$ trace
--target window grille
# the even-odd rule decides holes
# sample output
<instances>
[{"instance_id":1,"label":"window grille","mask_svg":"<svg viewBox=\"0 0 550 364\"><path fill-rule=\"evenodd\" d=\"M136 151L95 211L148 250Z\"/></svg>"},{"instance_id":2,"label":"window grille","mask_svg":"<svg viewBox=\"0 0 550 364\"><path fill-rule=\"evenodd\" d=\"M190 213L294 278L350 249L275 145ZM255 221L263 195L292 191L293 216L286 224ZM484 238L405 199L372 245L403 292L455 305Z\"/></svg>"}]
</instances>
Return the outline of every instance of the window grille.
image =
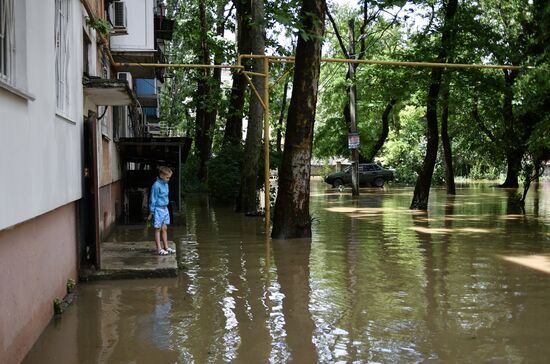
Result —
<instances>
[{"instance_id":1,"label":"window grille","mask_svg":"<svg viewBox=\"0 0 550 364\"><path fill-rule=\"evenodd\" d=\"M14 12L13 14L14 7L13 0L0 0L0 80L9 84L13 84L15 75L15 51Z\"/></svg>"},{"instance_id":2,"label":"window grille","mask_svg":"<svg viewBox=\"0 0 550 364\"><path fill-rule=\"evenodd\" d=\"M55 3L56 10L55 15L55 35L56 57L56 95L57 109L64 112L68 112L69 98L69 76L70 42L70 28L69 30L70 9L68 0L56 0Z\"/></svg>"}]
</instances>

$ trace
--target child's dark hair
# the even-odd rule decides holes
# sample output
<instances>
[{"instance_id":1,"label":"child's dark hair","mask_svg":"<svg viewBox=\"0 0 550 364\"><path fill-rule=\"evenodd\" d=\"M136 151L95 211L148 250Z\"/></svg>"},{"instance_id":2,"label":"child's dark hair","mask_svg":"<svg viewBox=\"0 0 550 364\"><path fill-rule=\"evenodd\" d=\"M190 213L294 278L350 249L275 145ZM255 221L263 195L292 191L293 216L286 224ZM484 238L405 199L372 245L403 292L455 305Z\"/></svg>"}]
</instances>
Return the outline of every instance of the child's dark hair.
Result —
<instances>
[{"instance_id":1,"label":"child's dark hair","mask_svg":"<svg viewBox=\"0 0 550 364\"><path fill-rule=\"evenodd\" d=\"M173 174L172 170L168 167L164 166L160 166L162 167L159 167L159 172L160 174L169 175Z\"/></svg>"}]
</instances>

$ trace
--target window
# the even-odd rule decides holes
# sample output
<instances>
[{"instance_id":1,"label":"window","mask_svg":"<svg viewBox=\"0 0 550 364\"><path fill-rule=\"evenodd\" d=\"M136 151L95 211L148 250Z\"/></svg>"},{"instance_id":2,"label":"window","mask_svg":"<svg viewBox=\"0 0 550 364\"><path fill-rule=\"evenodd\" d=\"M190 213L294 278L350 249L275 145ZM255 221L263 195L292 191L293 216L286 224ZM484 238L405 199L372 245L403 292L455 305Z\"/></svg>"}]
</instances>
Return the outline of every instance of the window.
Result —
<instances>
[{"instance_id":1,"label":"window","mask_svg":"<svg viewBox=\"0 0 550 364\"><path fill-rule=\"evenodd\" d=\"M55 30L56 64L56 104L58 111L64 114L68 114L70 103L69 75L70 43L70 36L71 32L70 25L70 7L69 0L55 0Z\"/></svg>"},{"instance_id":2,"label":"window","mask_svg":"<svg viewBox=\"0 0 550 364\"><path fill-rule=\"evenodd\" d=\"M91 44L91 41L85 31L83 31L83 58L82 56L83 64L83 74L89 77L90 73L90 61L89 56Z\"/></svg>"},{"instance_id":3,"label":"window","mask_svg":"<svg viewBox=\"0 0 550 364\"><path fill-rule=\"evenodd\" d=\"M15 52L14 9L13 0L0 0L0 80L13 86L15 82Z\"/></svg>"}]
</instances>

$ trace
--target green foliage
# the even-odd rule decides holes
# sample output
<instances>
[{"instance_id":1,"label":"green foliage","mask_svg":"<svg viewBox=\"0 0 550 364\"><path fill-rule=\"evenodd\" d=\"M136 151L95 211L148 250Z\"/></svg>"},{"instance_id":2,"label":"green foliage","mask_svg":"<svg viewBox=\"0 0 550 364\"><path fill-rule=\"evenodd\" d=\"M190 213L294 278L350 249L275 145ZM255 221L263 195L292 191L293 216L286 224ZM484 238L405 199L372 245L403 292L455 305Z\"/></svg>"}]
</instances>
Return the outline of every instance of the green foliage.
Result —
<instances>
[{"instance_id":1,"label":"green foliage","mask_svg":"<svg viewBox=\"0 0 550 364\"><path fill-rule=\"evenodd\" d=\"M87 17L86 18L86 24L104 36L106 36L111 32L112 28L110 23L106 20L96 18L92 20L91 18Z\"/></svg>"},{"instance_id":2,"label":"green foliage","mask_svg":"<svg viewBox=\"0 0 550 364\"><path fill-rule=\"evenodd\" d=\"M389 166L395 169L395 182L400 183L414 183L422 165L426 144L424 133L425 126L424 115L424 109L412 106L408 106L401 111L400 123L397 134L395 126L390 132L388 140L383 150L383 157L381 158L385 166Z\"/></svg>"},{"instance_id":3,"label":"green foliage","mask_svg":"<svg viewBox=\"0 0 550 364\"><path fill-rule=\"evenodd\" d=\"M235 46L233 42L217 34L217 27L220 21L226 20L225 29L234 29L234 17L226 13L219 14L218 10L226 5L229 1L219 0L205 2L208 31L204 35L198 23L199 11L198 2L190 2L182 6L180 2L173 0L167 0L167 15L175 20L175 24L172 42L168 44L164 52L167 56L167 63L174 63L201 64L203 56L201 46L204 37L209 56L209 63L234 63L236 55ZM165 85L161 92L161 120L169 126L176 129L179 135L191 135L195 129L195 113L198 106L208 111L216 110L218 114L214 131L220 130L220 124L225 116L224 111L227 104L227 97L225 93L218 91L217 83L212 76L212 69L206 75L204 70L176 68L167 70ZM198 97L197 88L200 81L206 81L212 92L205 96Z\"/></svg>"},{"instance_id":4,"label":"green foliage","mask_svg":"<svg viewBox=\"0 0 550 364\"><path fill-rule=\"evenodd\" d=\"M528 69L518 72L495 70L450 70L444 74L451 90L448 131L452 142L455 172L459 176L479 178L498 178L506 169L506 155L511 152L528 153L534 159L550 159L549 118L550 73L547 65L549 32L543 24L550 24L550 6L540 1L517 0L505 4L496 0L483 0L476 3L460 2L454 25L452 63L482 63L519 64L530 61L538 62L536 70ZM377 158L395 169L398 182L414 183L425 153L425 134L424 110L429 80L429 69L416 69L381 66L359 66L357 70L357 118L362 155L371 149L381 129L381 115L389 99L395 96L400 102L390 119L390 135ZM414 17L407 20L411 12L400 19L402 26L386 28L388 19L377 19L368 23L368 42L366 58L420 61L435 61L441 31L444 2L438 1L416 1ZM347 100L346 88L350 81L345 79L345 68L335 71L336 67L326 66L322 67L315 136L315 157L348 156L346 137L349 129L344 121L343 108ZM357 8L336 8L330 10L339 26L342 38L348 41L347 19L362 17ZM342 57L342 52L336 38L329 33L326 44L329 56ZM443 181L443 168L440 151L434 174L434 182ZM421 16L426 20L422 27L413 27L410 20ZM383 1L367 5L385 7ZM476 111L479 118L472 117Z\"/></svg>"},{"instance_id":5,"label":"green foliage","mask_svg":"<svg viewBox=\"0 0 550 364\"><path fill-rule=\"evenodd\" d=\"M472 163L467 170L462 172L465 172L461 175L472 179L482 180L485 179L492 180L497 179L503 171L503 170L496 167L488 164L482 160L472 161Z\"/></svg>"},{"instance_id":6,"label":"green foliage","mask_svg":"<svg viewBox=\"0 0 550 364\"><path fill-rule=\"evenodd\" d=\"M59 315L61 315L62 314L64 310L64 306L63 301L58 298L55 298L53 301L54 314Z\"/></svg>"},{"instance_id":7,"label":"green foliage","mask_svg":"<svg viewBox=\"0 0 550 364\"><path fill-rule=\"evenodd\" d=\"M314 139L314 148L313 153L316 158L344 157L349 155L347 136L347 127L343 118L344 117L335 117L322 121L318 127L316 127Z\"/></svg>"},{"instance_id":8,"label":"green foliage","mask_svg":"<svg viewBox=\"0 0 550 364\"><path fill-rule=\"evenodd\" d=\"M186 162L182 167L181 190L185 192L203 192L207 191L207 185L204 183L198 180L197 176L199 167L199 158L194 154L190 154Z\"/></svg>"},{"instance_id":9,"label":"green foliage","mask_svg":"<svg viewBox=\"0 0 550 364\"><path fill-rule=\"evenodd\" d=\"M282 160L283 154L276 151L272 145L270 145L270 157L269 162L271 171L278 171L282 164ZM259 189L263 188L264 184L264 170L263 145L262 146L262 151L258 163L258 173L257 188Z\"/></svg>"},{"instance_id":10,"label":"green foliage","mask_svg":"<svg viewBox=\"0 0 550 364\"><path fill-rule=\"evenodd\" d=\"M242 165L243 153L243 149L242 145L225 145L220 152L207 163L208 171L208 186L210 194L218 201L227 202L233 202L238 195L240 186L240 172Z\"/></svg>"},{"instance_id":11,"label":"green foliage","mask_svg":"<svg viewBox=\"0 0 550 364\"><path fill-rule=\"evenodd\" d=\"M449 134L451 138L456 175L473 178L498 178L506 169L506 153L511 145L523 148L534 159L549 158L550 140L550 88L549 43L550 5L541 0L517 0L506 2L495 0L481 0L477 2L460 2L456 17L452 61L458 63L488 63L521 64L536 62L537 69L525 69L507 80L512 75L499 70L453 70L446 73L451 91L449 103ZM425 108L430 69L367 65L361 65L356 70L357 102L357 120L361 141L361 154L368 154L381 132L381 116L388 102L394 98L399 101L390 116L390 133L385 145L375 158L396 170L396 180L401 183L414 183L425 154ZM442 23L443 1L414 1L414 8L404 1L389 0L366 3L369 17L363 37L357 37L356 57L368 59L435 61ZM192 134L195 129L195 110L200 106L217 111L217 120L212 132L214 156L208 166L210 180L208 186L214 196L233 195L239 182L235 168L238 151L225 149L222 145L229 91L212 93L200 99L196 97L198 80L205 77L203 71L179 69L169 71L161 97L162 120L177 128L180 134ZM343 112L348 96L346 91L352 80L346 79L347 65L324 63L321 67L314 136L314 158L351 157L347 145L348 127ZM199 26L197 21L198 3L190 2L183 6L177 0L167 0L167 9L176 21L173 43L165 49L171 63L201 63ZM270 1L266 1L267 53L291 55L296 34L303 28L303 20L299 19L301 0ZM236 50L233 42L216 35L215 25L219 18L218 8L229 1L214 0L206 2L209 29L206 40L211 58L218 52L223 63L235 63ZM360 5L333 6L329 3L331 13L337 23L344 43L349 40L348 21L355 18L355 35L360 34L363 14ZM183 191L205 191L207 186L196 181L197 158L191 155L184 168ZM343 53L328 20L322 56L343 58ZM271 124L273 135L278 124L282 100L282 81L271 93ZM271 64L271 80L277 79L289 65ZM512 116L506 119L504 110L505 100L510 89L513 102ZM434 173L434 182L441 181L444 172L439 158ZM235 30L235 14L226 14L226 28ZM258 185L263 185L263 158L260 157ZM396 10L395 6L404 7L394 23L389 15ZM271 168L278 164L276 152L271 151ZM360 53L361 41L365 41L364 53ZM473 118L475 109L479 115L479 121Z\"/></svg>"},{"instance_id":12,"label":"green foliage","mask_svg":"<svg viewBox=\"0 0 550 364\"><path fill-rule=\"evenodd\" d=\"M72 279L68 279L66 285L67 294L73 293L76 287L76 282Z\"/></svg>"}]
</instances>

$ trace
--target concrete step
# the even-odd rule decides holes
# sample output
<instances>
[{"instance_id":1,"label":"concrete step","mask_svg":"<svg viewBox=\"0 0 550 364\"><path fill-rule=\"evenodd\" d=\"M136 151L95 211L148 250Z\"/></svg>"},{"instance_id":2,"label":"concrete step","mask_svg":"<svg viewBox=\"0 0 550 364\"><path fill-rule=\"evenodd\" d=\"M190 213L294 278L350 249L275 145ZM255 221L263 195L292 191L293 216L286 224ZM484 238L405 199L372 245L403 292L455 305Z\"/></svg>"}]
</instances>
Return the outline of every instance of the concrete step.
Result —
<instances>
[{"instance_id":1,"label":"concrete step","mask_svg":"<svg viewBox=\"0 0 550 364\"><path fill-rule=\"evenodd\" d=\"M178 267L176 254L160 256L156 253L155 243L152 241L132 241L130 242L105 242L101 243L101 270L95 271L85 272L81 279L86 280L117 279L143 278L158 277L174 277L178 275ZM171 240L168 245L175 250L176 246Z\"/></svg>"}]
</instances>

